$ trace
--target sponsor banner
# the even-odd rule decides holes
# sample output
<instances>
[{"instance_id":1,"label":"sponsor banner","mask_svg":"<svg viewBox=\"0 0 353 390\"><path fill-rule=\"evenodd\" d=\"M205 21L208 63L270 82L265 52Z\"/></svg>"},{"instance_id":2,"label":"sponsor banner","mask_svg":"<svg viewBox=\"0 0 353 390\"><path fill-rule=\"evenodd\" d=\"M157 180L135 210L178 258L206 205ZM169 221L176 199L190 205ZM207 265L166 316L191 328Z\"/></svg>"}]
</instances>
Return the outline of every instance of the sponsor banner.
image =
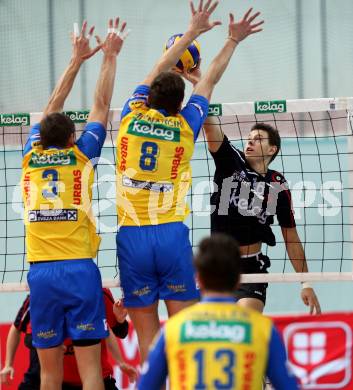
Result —
<instances>
[{"instance_id":1,"label":"sponsor banner","mask_svg":"<svg viewBox=\"0 0 353 390\"><path fill-rule=\"evenodd\" d=\"M82 111L64 111L64 114L68 116L74 123L83 123L87 122L88 116L90 111L89 110L86 110Z\"/></svg>"},{"instance_id":2,"label":"sponsor banner","mask_svg":"<svg viewBox=\"0 0 353 390\"><path fill-rule=\"evenodd\" d=\"M284 113L287 111L286 100L273 100L271 101L256 101L254 104L255 113L257 114L276 113Z\"/></svg>"},{"instance_id":3,"label":"sponsor banner","mask_svg":"<svg viewBox=\"0 0 353 390\"><path fill-rule=\"evenodd\" d=\"M332 313L319 316L295 316L275 317L274 322L282 335L288 354L289 364L300 382L300 388L306 390L334 389L347 390L353 389L352 369L353 364L352 355L353 313ZM207 333L208 341L212 342L216 339L240 341L245 340L251 335L251 329L239 327L240 323L227 321L215 321L211 325L201 321L192 321L192 327L184 330L187 337L196 338L205 337L203 332ZM128 363L137 367L139 363L139 354L137 337L130 322L129 334L124 340L117 339L124 359ZM15 370L14 382L6 389L13 390L17 389L24 372L28 367L28 351L21 341L16 357L14 366ZM122 374L118 366L111 359L118 388L122 390L131 390L135 388L135 384L129 384L128 378ZM1 367L3 367L5 357L6 339L10 324L0 324L1 348ZM206 325L208 328L199 328Z\"/></svg>"},{"instance_id":4,"label":"sponsor banner","mask_svg":"<svg viewBox=\"0 0 353 390\"><path fill-rule=\"evenodd\" d=\"M0 114L0 126L29 126L30 124L30 114L26 113L17 113L15 114Z\"/></svg>"},{"instance_id":5,"label":"sponsor banner","mask_svg":"<svg viewBox=\"0 0 353 390\"><path fill-rule=\"evenodd\" d=\"M210 104L209 107L208 112L208 116L221 116L222 114L222 104Z\"/></svg>"}]
</instances>

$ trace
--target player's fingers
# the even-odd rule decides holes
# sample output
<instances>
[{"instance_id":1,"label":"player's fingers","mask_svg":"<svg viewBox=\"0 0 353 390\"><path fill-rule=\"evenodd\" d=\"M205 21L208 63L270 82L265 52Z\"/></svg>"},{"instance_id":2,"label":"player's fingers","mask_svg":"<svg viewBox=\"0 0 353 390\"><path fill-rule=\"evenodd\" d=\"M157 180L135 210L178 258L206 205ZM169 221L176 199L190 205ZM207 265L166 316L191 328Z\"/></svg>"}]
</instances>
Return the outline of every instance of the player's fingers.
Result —
<instances>
[{"instance_id":1,"label":"player's fingers","mask_svg":"<svg viewBox=\"0 0 353 390\"><path fill-rule=\"evenodd\" d=\"M198 12L202 12L203 8L203 0L201 0L199 1Z\"/></svg>"},{"instance_id":2,"label":"player's fingers","mask_svg":"<svg viewBox=\"0 0 353 390\"><path fill-rule=\"evenodd\" d=\"M248 21L250 23L258 16L260 15L260 12L257 12L249 18Z\"/></svg>"},{"instance_id":3,"label":"player's fingers","mask_svg":"<svg viewBox=\"0 0 353 390\"><path fill-rule=\"evenodd\" d=\"M261 29L257 29L253 30L249 33L249 35L257 33L263 31L262 27Z\"/></svg>"},{"instance_id":4,"label":"player's fingers","mask_svg":"<svg viewBox=\"0 0 353 390\"><path fill-rule=\"evenodd\" d=\"M99 46L100 48L102 44L102 42L101 38L97 35L95 35L95 40L96 38L97 43Z\"/></svg>"},{"instance_id":5,"label":"player's fingers","mask_svg":"<svg viewBox=\"0 0 353 390\"><path fill-rule=\"evenodd\" d=\"M113 28L113 19L109 19L108 24L108 28L111 29Z\"/></svg>"},{"instance_id":6,"label":"player's fingers","mask_svg":"<svg viewBox=\"0 0 353 390\"><path fill-rule=\"evenodd\" d=\"M88 40L92 37L94 32L95 26L92 26L89 30L87 37Z\"/></svg>"},{"instance_id":7,"label":"player's fingers","mask_svg":"<svg viewBox=\"0 0 353 390\"><path fill-rule=\"evenodd\" d=\"M117 30L118 28L119 23L120 19L119 17L116 17L114 21L114 30Z\"/></svg>"},{"instance_id":8,"label":"player's fingers","mask_svg":"<svg viewBox=\"0 0 353 390\"><path fill-rule=\"evenodd\" d=\"M82 25L81 32L81 37L85 37L86 30L87 26L87 22L85 19Z\"/></svg>"},{"instance_id":9,"label":"player's fingers","mask_svg":"<svg viewBox=\"0 0 353 390\"><path fill-rule=\"evenodd\" d=\"M123 32L125 29L127 24L124 20L120 29L120 33L124 33Z\"/></svg>"},{"instance_id":10,"label":"player's fingers","mask_svg":"<svg viewBox=\"0 0 353 390\"><path fill-rule=\"evenodd\" d=\"M207 1L203 9L205 13L206 12L209 12L208 9L209 8L212 1L213 0L207 0Z\"/></svg>"},{"instance_id":11,"label":"player's fingers","mask_svg":"<svg viewBox=\"0 0 353 390\"><path fill-rule=\"evenodd\" d=\"M121 36L122 40L125 40L130 33L131 31L131 29L128 29L122 33Z\"/></svg>"},{"instance_id":12,"label":"player's fingers","mask_svg":"<svg viewBox=\"0 0 353 390\"><path fill-rule=\"evenodd\" d=\"M249 9L245 14L246 15L244 15L242 20L245 21L246 21L249 16L251 13L253 9L252 7L250 8Z\"/></svg>"},{"instance_id":13,"label":"player's fingers","mask_svg":"<svg viewBox=\"0 0 353 390\"><path fill-rule=\"evenodd\" d=\"M194 5L192 0L190 0L189 3L192 15L194 15L196 12Z\"/></svg>"},{"instance_id":14,"label":"player's fingers","mask_svg":"<svg viewBox=\"0 0 353 390\"><path fill-rule=\"evenodd\" d=\"M212 14L218 5L219 3L219 1L217 1L213 4L212 5L208 11L209 14Z\"/></svg>"},{"instance_id":15,"label":"player's fingers","mask_svg":"<svg viewBox=\"0 0 353 390\"><path fill-rule=\"evenodd\" d=\"M230 24L234 24L234 22L235 18L233 13L229 13L229 22Z\"/></svg>"},{"instance_id":16,"label":"player's fingers","mask_svg":"<svg viewBox=\"0 0 353 390\"><path fill-rule=\"evenodd\" d=\"M211 28L216 27L214 26L222 25L222 22L220 21L215 21L211 23Z\"/></svg>"},{"instance_id":17,"label":"player's fingers","mask_svg":"<svg viewBox=\"0 0 353 390\"><path fill-rule=\"evenodd\" d=\"M264 24L264 20L261 21L252 25L250 25L250 28L253 29L263 24Z\"/></svg>"}]
</instances>

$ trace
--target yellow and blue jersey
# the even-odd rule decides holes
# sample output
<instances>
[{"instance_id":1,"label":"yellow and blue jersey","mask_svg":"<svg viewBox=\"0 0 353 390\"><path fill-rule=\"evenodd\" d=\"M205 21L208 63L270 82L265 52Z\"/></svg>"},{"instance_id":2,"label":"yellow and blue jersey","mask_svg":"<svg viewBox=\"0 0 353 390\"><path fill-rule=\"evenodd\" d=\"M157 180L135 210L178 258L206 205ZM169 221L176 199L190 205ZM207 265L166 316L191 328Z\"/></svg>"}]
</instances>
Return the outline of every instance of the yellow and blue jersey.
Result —
<instances>
[{"instance_id":1,"label":"yellow and blue jersey","mask_svg":"<svg viewBox=\"0 0 353 390\"><path fill-rule=\"evenodd\" d=\"M286 354L278 333L275 329L271 320L254 311L235 304L232 298L217 297L207 299L180 312L167 321L164 328L149 355L147 362L143 368L138 388L151 390L160 389L169 374L170 389L175 390L203 389L207 390L224 389L236 389L261 390L264 376L268 377L275 388L281 390L287 390L298 389L294 377L290 376L286 367Z\"/></svg>"},{"instance_id":2,"label":"yellow and blue jersey","mask_svg":"<svg viewBox=\"0 0 353 390\"><path fill-rule=\"evenodd\" d=\"M43 149L40 144L40 124L34 125L24 149L24 153L22 165L22 192L25 209L24 214L24 220L26 227L27 260L31 262L55 260L61 260L91 258L95 257L99 246L100 239L96 232L94 218L91 211L92 187L96 160L100 155L106 135L104 126L93 122L86 125L84 132L76 143L70 147L62 149L51 147L47 149Z\"/></svg>"},{"instance_id":3,"label":"yellow and blue jersey","mask_svg":"<svg viewBox=\"0 0 353 390\"><path fill-rule=\"evenodd\" d=\"M208 111L208 99L198 95L192 95L185 107L177 114L172 116L163 110L150 109L147 102L150 87L140 84L125 105L122 114L120 127L117 142L117 205L118 221L120 226L131 226L154 225L173 222L180 222L184 220L189 211L185 199L191 183L191 171L190 162L194 149L194 144Z\"/></svg>"}]
</instances>

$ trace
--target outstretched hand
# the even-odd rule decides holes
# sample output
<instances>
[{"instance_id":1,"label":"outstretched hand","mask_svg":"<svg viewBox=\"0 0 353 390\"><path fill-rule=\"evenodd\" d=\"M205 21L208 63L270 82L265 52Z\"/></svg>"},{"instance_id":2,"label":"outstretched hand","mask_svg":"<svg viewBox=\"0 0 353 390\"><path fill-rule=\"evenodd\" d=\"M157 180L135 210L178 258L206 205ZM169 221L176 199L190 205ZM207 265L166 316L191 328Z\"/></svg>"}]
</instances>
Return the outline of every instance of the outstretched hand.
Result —
<instances>
[{"instance_id":1,"label":"outstretched hand","mask_svg":"<svg viewBox=\"0 0 353 390\"><path fill-rule=\"evenodd\" d=\"M195 87L200 80L202 75L201 74L201 67L200 69L201 61L201 57L196 67L188 71L187 69L181 70L175 66L172 70L177 73L181 75L184 79L188 81Z\"/></svg>"},{"instance_id":2,"label":"outstretched hand","mask_svg":"<svg viewBox=\"0 0 353 390\"><path fill-rule=\"evenodd\" d=\"M301 296L302 300L306 306L309 306L310 310L310 314L321 314L321 309L320 304L316 295L313 289L311 288L303 288L301 292Z\"/></svg>"},{"instance_id":3,"label":"outstretched hand","mask_svg":"<svg viewBox=\"0 0 353 390\"><path fill-rule=\"evenodd\" d=\"M98 36L95 37L97 41L100 48L101 48L105 55L110 55L114 56L118 55L123 45L124 39L127 37L128 31L126 32L124 31L126 27L126 22L122 22L121 26L120 31L118 31L119 25L119 18L115 18L114 22L113 24L113 19L110 19L108 25L108 34L104 42L102 42L101 38Z\"/></svg>"},{"instance_id":4,"label":"outstretched hand","mask_svg":"<svg viewBox=\"0 0 353 390\"><path fill-rule=\"evenodd\" d=\"M89 30L87 37L86 35L87 25L87 21L84 21L81 30L80 34L78 34L78 31L74 31L71 35L71 39L73 47L73 58L78 60L82 62L91 57L101 49L99 45L92 49L90 48L89 41L93 34L95 28L93 25Z\"/></svg>"},{"instance_id":5,"label":"outstretched hand","mask_svg":"<svg viewBox=\"0 0 353 390\"><path fill-rule=\"evenodd\" d=\"M251 15L252 11L252 8L250 8L239 22L236 23L234 16L231 12L229 15L229 37L239 43L240 42L250 35L262 31L262 28L258 28L265 22L263 20L255 23L251 23L260 15L260 12L256 12L255 14Z\"/></svg>"},{"instance_id":6,"label":"outstretched hand","mask_svg":"<svg viewBox=\"0 0 353 390\"><path fill-rule=\"evenodd\" d=\"M208 0L204 6L203 4L203 0L199 0L199 4L196 10L192 0L190 0L190 6L192 15L189 27L189 31L190 30L196 31L198 35L205 32L210 30L217 25L221 25L221 21L215 21L211 22L209 19L211 15L214 11L218 5L218 1Z\"/></svg>"}]
</instances>

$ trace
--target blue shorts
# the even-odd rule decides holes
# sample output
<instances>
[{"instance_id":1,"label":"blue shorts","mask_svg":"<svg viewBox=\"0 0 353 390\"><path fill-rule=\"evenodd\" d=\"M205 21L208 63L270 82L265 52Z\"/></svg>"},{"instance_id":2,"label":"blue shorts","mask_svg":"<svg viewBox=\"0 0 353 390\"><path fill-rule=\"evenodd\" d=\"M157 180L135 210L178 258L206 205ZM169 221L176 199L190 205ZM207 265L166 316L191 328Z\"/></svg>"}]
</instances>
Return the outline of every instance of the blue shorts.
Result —
<instances>
[{"instance_id":1,"label":"blue shorts","mask_svg":"<svg viewBox=\"0 0 353 390\"><path fill-rule=\"evenodd\" d=\"M126 307L144 307L152 304L159 299L184 301L188 300L199 299L200 295L196 287L194 269L192 263L192 249L189 239L189 230L187 226L180 222L138 227L134 226L122 226L117 235L117 250L119 261L120 279L124 297L124 303Z\"/></svg>"},{"instance_id":2,"label":"blue shorts","mask_svg":"<svg viewBox=\"0 0 353 390\"><path fill-rule=\"evenodd\" d=\"M27 278L30 290L30 311L33 340L33 346L40 348L49 348L59 345L68 337L74 340L107 338L108 334L102 290L101 276L98 268L92 259L80 259L76 260L66 260L32 263Z\"/></svg>"}]
</instances>

